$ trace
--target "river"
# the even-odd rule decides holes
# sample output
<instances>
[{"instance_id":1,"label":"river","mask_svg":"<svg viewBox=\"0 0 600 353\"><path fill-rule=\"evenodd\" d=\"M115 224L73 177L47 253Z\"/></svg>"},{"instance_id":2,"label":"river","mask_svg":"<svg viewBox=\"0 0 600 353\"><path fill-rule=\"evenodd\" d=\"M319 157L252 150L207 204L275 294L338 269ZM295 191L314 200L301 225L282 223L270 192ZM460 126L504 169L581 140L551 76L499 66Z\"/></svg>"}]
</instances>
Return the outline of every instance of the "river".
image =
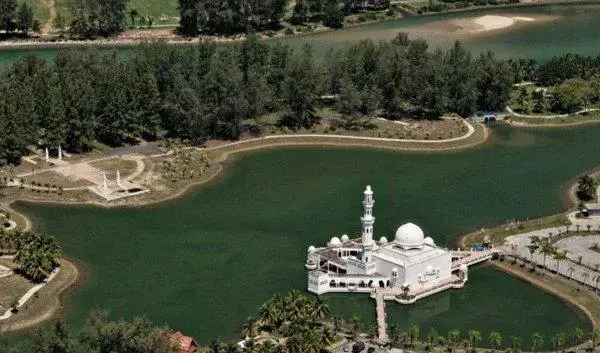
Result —
<instances>
[{"instance_id":1,"label":"river","mask_svg":"<svg viewBox=\"0 0 600 353\"><path fill-rule=\"evenodd\" d=\"M598 165L597 142L600 138L600 126L565 129L515 129L499 125L494 128L490 143L468 151L441 153L413 153L343 148L285 148L252 152L235 156L222 179L208 186L198 188L179 200L141 208L98 208L19 203L17 209L32 216L40 230L58 236L65 252L86 272L86 281L68 300L67 321L75 324L82 321L89 310L96 307L109 308L113 317L130 317L146 313L155 323L164 323L206 342L217 337L233 338L245 317L256 314L261 303L275 293L305 288L307 283L304 262L308 245L324 245L333 235L359 234L362 192L367 183L375 190L375 237L386 236L390 239L399 225L410 221L420 225L438 244L450 246L459 235L483 226L497 225L513 218L526 219L554 213L564 208L559 189L571 177ZM574 327L590 328L590 324L582 313L543 291L486 266L473 268L465 288L439 294L409 306L391 303L387 306L389 321L406 328L415 322L425 331L433 327L443 334L455 327L465 333L470 329L480 329L486 338L491 330L499 330L505 338L520 335L528 345L530 334L537 330L545 336L546 348L551 348L550 337L558 331L572 332ZM346 318L356 311L369 325L374 322L374 302L366 295L326 295L334 311Z\"/></svg>"},{"instance_id":2,"label":"river","mask_svg":"<svg viewBox=\"0 0 600 353\"><path fill-rule=\"evenodd\" d=\"M432 47L447 47L456 40L460 40L475 53L488 49L495 51L501 57L507 58L514 57L534 58L542 62L556 54L571 52L586 55L598 55L600 46L600 5L547 5L527 7L480 9L472 11L451 13L401 19L294 37L282 39L297 49L307 43L312 44L318 57L323 57L331 47L337 48L369 38L376 40L387 40L392 38L400 31L405 31L412 37L421 37L429 41ZM485 15L534 19L531 21L518 21L512 26L490 31L477 31L469 25L472 20ZM0 63L8 63L28 53L33 53L49 59L56 55L57 49L37 49L35 50L0 50ZM120 48L116 50L127 52L127 48Z\"/></svg>"}]
</instances>

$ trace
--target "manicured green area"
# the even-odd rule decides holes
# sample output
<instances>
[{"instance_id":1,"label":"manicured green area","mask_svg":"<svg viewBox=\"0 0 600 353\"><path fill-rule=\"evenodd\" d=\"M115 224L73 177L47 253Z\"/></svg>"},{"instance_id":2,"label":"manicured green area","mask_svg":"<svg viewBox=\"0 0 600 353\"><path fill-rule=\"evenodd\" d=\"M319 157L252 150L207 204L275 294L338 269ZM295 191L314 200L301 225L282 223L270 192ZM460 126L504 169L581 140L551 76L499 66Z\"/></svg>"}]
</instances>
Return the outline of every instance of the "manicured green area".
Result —
<instances>
[{"instance_id":1,"label":"manicured green area","mask_svg":"<svg viewBox=\"0 0 600 353\"><path fill-rule=\"evenodd\" d=\"M39 20L41 24L42 28L50 18L50 9L44 4L41 1L37 0L20 0L19 3L24 2L30 6L31 6L34 12L34 18Z\"/></svg>"},{"instance_id":2,"label":"manicured green area","mask_svg":"<svg viewBox=\"0 0 600 353\"><path fill-rule=\"evenodd\" d=\"M600 120L600 112L596 111L586 114L582 114L574 115L566 117L548 118L526 117L520 117L512 116L510 117L511 121L525 123L535 125L548 125L557 126L570 124L579 123L590 121L596 121Z\"/></svg>"},{"instance_id":3,"label":"manicured green area","mask_svg":"<svg viewBox=\"0 0 600 353\"><path fill-rule=\"evenodd\" d=\"M375 189L376 238L384 235L390 238L401 223L411 221L417 223L440 244L451 246L457 235L498 224L513 218L534 218L557 212L564 206L559 196L560 187L571 177L597 165L596 141L600 138L600 127L565 129L515 129L496 124L491 142L474 150L449 153L404 153L363 149L287 148L257 152L235 157L220 181L192 192L181 200L142 208L103 208L18 204L18 210L32 215L43 232L57 236L67 256L76 259L86 273L86 281L70 299L66 318L73 323L82 322L90 308L109 307L113 317L132 317L144 312L155 322L164 322L205 342L216 337L232 338L246 316L253 314L261 303L273 294L306 287L306 271L303 266L308 245L324 245L331 236L345 233L356 235L360 229L361 191L367 183ZM590 326L581 314L548 294L485 267L473 269L465 288L439 295L411 306L388 304L389 319L405 328L414 322L427 330L434 326L441 332L453 326L464 332L474 327L484 331L497 328L506 338L512 335L527 337L538 330L549 338L558 330L569 331L575 326ZM333 310L347 318L355 311L372 324L375 303L368 296L327 295Z\"/></svg>"},{"instance_id":4,"label":"manicured green area","mask_svg":"<svg viewBox=\"0 0 600 353\"><path fill-rule=\"evenodd\" d=\"M170 25L177 26L179 22L178 1L176 0L132 0L129 4L129 9L135 8L141 16L152 17L155 19L155 25ZM126 20L127 26L130 26L131 22L129 15L127 15Z\"/></svg>"}]
</instances>

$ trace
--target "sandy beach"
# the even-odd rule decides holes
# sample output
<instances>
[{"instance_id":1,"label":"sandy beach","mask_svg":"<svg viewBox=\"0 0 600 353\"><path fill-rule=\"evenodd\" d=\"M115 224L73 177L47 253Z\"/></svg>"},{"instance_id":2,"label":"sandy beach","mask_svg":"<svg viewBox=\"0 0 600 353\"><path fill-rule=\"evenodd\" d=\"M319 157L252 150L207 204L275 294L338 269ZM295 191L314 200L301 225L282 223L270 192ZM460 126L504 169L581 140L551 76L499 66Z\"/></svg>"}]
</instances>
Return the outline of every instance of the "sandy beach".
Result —
<instances>
[{"instance_id":1,"label":"sandy beach","mask_svg":"<svg viewBox=\"0 0 600 353\"><path fill-rule=\"evenodd\" d=\"M477 17L472 20L479 28L472 31L473 32L480 32L485 31L496 30L512 26L518 22L528 22L535 21L535 19L530 17L510 16L488 15Z\"/></svg>"}]
</instances>

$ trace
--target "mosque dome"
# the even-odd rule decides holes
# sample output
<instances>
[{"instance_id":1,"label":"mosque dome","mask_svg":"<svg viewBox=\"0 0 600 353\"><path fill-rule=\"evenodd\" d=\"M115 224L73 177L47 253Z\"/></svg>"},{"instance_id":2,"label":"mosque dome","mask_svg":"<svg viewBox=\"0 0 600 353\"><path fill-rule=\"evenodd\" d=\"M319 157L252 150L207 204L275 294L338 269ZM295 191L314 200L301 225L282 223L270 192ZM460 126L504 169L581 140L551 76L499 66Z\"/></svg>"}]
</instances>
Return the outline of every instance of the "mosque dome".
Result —
<instances>
[{"instance_id":1,"label":"mosque dome","mask_svg":"<svg viewBox=\"0 0 600 353\"><path fill-rule=\"evenodd\" d=\"M340 247L342 244L339 238L334 236L330 241L328 244L328 246L333 247Z\"/></svg>"},{"instance_id":2,"label":"mosque dome","mask_svg":"<svg viewBox=\"0 0 600 353\"><path fill-rule=\"evenodd\" d=\"M344 242L348 242L349 240L349 238L347 234L345 234L341 236L341 241Z\"/></svg>"},{"instance_id":3,"label":"mosque dome","mask_svg":"<svg viewBox=\"0 0 600 353\"><path fill-rule=\"evenodd\" d=\"M395 239L395 243L401 247L405 249L421 248L425 240L424 234L421 228L416 225L412 223L406 223L398 228L396 232Z\"/></svg>"},{"instance_id":4,"label":"mosque dome","mask_svg":"<svg viewBox=\"0 0 600 353\"><path fill-rule=\"evenodd\" d=\"M310 247L309 245L308 252L312 253L316 251L316 248L315 247L311 245Z\"/></svg>"},{"instance_id":5,"label":"mosque dome","mask_svg":"<svg viewBox=\"0 0 600 353\"><path fill-rule=\"evenodd\" d=\"M424 240L424 244L428 245L433 246L435 245L434 240L430 237L426 237Z\"/></svg>"},{"instance_id":6,"label":"mosque dome","mask_svg":"<svg viewBox=\"0 0 600 353\"><path fill-rule=\"evenodd\" d=\"M379 243L382 245L384 245L388 243L388 241L386 237L382 237L379 239Z\"/></svg>"}]
</instances>

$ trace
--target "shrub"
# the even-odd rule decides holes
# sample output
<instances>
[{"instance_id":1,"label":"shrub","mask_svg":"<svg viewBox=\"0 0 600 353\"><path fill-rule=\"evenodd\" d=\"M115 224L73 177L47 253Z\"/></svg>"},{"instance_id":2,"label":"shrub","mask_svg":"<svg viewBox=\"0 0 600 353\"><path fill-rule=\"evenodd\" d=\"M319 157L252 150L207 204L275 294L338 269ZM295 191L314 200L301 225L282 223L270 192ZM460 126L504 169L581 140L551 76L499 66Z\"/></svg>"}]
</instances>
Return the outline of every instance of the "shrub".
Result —
<instances>
[{"instance_id":1,"label":"shrub","mask_svg":"<svg viewBox=\"0 0 600 353\"><path fill-rule=\"evenodd\" d=\"M288 27L288 28L285 29L284 32L285 35L294 35L294 33L295 33L293 28Z\"/></svg>"}]
</instances>

